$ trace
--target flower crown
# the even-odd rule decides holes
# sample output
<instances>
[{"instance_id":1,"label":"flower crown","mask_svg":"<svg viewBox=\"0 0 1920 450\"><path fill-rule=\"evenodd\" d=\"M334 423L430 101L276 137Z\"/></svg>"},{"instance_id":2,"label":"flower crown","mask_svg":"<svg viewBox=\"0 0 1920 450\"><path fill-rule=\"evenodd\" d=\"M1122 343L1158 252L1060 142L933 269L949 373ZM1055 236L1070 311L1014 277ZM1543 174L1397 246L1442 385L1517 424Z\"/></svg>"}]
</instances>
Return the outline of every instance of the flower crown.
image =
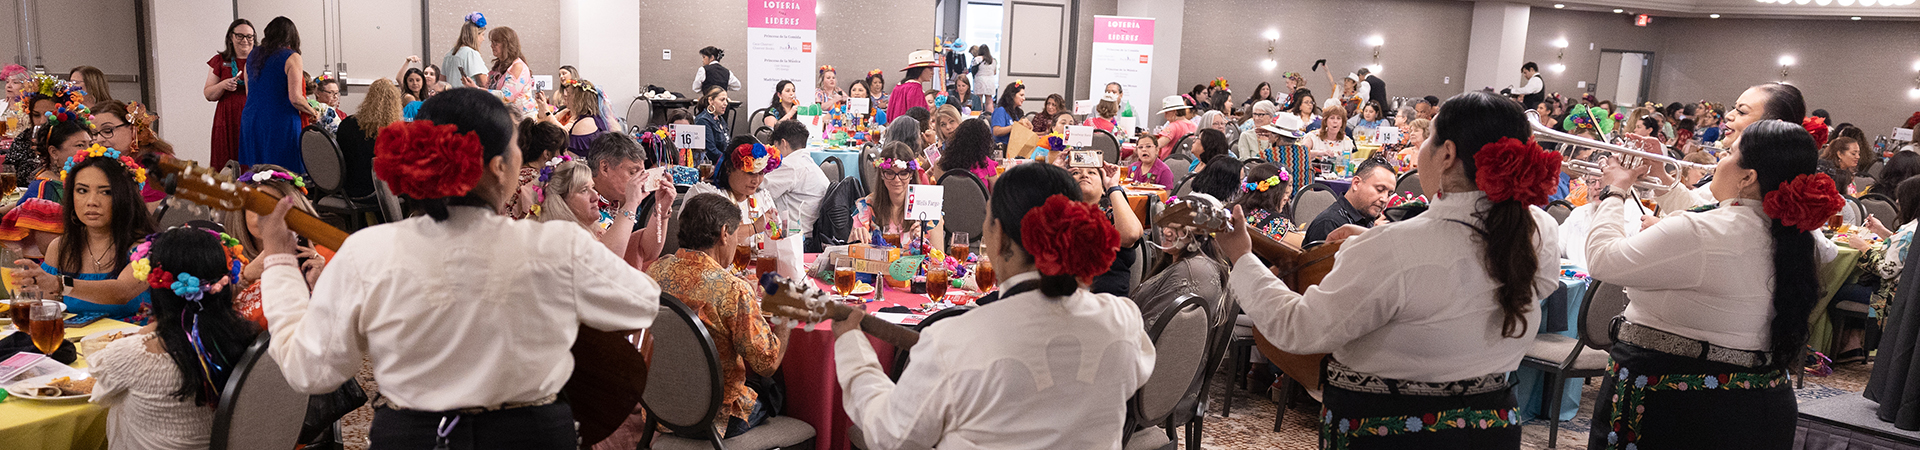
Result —
<instances>
[{"instance_id":1,"label":"flower crown","mask_svg":"<svg viewBox=\"0 0 1920 450\"><path fill-rule=\"evenodd\" d=\"M248 261L238 240L227 234L211 230L200 229L219 238L227 259L228 272L209 283L189 273L182 272L178 273L169 272L151 261L150 254L152 244L158 234L150 235L130 253L131 267L136 278L147 283L152 289L168 289L181 297L193 302L198 302L208 293L220 291L230 283L237 284L240 278L241 270Z\"/></svg>"},{"instance_id":2,"label":"flower crown","mask_svg":"<svg viewBox=\"0 0 1920 450\"><path fill-rule=\"evenodd\" d=\"M870 77L883 75L885 73L880 69L874 69L869 71L867 75Z\"/></svg>"},{"instance_id":3,"label":"flower crown","mask_svg":"<svg viewBox=\"0 0 1920 450\"><path fill-rule=\"evenodd\" d=\"M588 81L579 79L567 79L569 80L564 80L560 83L563 88L568 87L578 88L585 92L596 95L600 95L600 90L592 83Z\"/></svg>"},{"instance_id":4,"label":"flower crown","mask_svg":"<svg viewBox=\"0 0 1920 450\"><path fill-rule=\"evenodd\" d=\"M240 181L256 184L266 183L275 179L285 180L300 190L304 194L308 193L307 184L302 177L288 172L270 169L260 169L262 170L250 171L242 174Z\"/></svg>"},{"instance_id":5,"label":"flower crown","mask_svg":"<svg viewBox=\"0 0 1920 450\"><path fill-rule=\"evenodd\" d=\"M127 121L138 130L144 130L151 131L154 123L157 119L157 115L151 113L146 105L140 102L136 101L129 103L127 107L128 113Z\"/></svg>"},{"instance_id":6,"label":"flower crown","mask_svg":"<svg viewBox=\"0 0 1920 450\"><path fill-rule=\"evenodd\" d=\"M574 160L570 155L561 155L547 161L538 173L538 183L531 185L536 195L536 202L533 206L535 214L537 215L539 206L545 199L546 193L544 189L545 185L552 177L554 171L557 166L565 162Z\"/></svg>"},{"instance_id":7,"label":"flower crown","mask_svg":"<svg viewBox=\"0 0 1920 450\"><path fill-rule=\"evenodd\" d=\"M1249 191L1256 192L1264 192L1284 182L1290 182L1291 175L1285 171L1278 171L1277 174L1266 179L1255 182L1247 182L1242 185Z\"/></svg>"},{"instance_id":8,"label":"flower crown","mask_svg":"<svg viewBox=\"0 0 1920 450\"><path fill-rule=\"evenodd\" d=\"M1227 80L1223 77L1219 77L1211 81L1210 86L1220 89L1228 89L1228 84Z\"/></svg>"},{"instance_id":9,"label":"flower crown","mask_svg":"<svg viewBox=\"0 0 1920 450\"><path fill-rule=\"evenodd\" d=\"M476 11L465 16L463 20L467 23L471 23L477 27L484 28L487 26L487 21L485 17L482 13Z\"/></svg>"},{"instance_id":10,"label":"flower crown","mask_svg":"<svg viewBox=\"0 0 1920 450\"><path fill-rule=\"evenodd\" d=\"M1009 86L1015 87L1024 88L1024 84L1023 80L1015 79Z\"/></svg>"},{"instance_id":11,"label":"flower crown","mask_svg":"<svg viewBox=\"0 0 1920 450\"><path fill-rule=\"evenodd\" d=\"M327 74L323 73L318 75L314 76L311 82L317 85L321 83L333 79Z\"/></svg>"},{"instance_id":12,"label":"flower crown","mask_svg":"<svg viewBox=\"0 0 1920 450\"><path fill-rule=\"evenodd\" d=\"M831 72L838 72L832 65L822 65L818 68L818 72L822 73Z\"/></svg>"},{"instance_id":13,"label":"flower crown","mask_svg":"<svg viewBox=\"0 0 1920 450\"><path fill-rule=\"evenodd\" d=\"M147 172L145 168L137 163L131 156L118 150L105 147L98 144L95 144L85 150L77 153L66 162L60 174L61 180L67 180L75 166L92 157L100 157L117 160L132 176L142 190L147 179Z\"/></svg>"},{"instance_id":14,"label":"flower crown","mask_svg":"<svg viewBox=\"0 0 1920 450\"><path fill-rule=\"evenodd\" d=\"M91 111L85 106L76 101L60 104L55 109L44 114L50 129L52 125L64 122L72 122L76 123L86 130L91 132L94 128Z\"/></svg>"},{"instance_id":15,"label":"flower crown","mask_svg":"<svg viewBox=\"0 0 1920 450\"><path fill-rule=\"evenodd\" d=\"M412 122L396 122L385 127L378 133L374 162L375 175L388 182L394 193L418 200L464 196L476 186L482 174L483 145L475 132L460 133L455 125L438 125L428 120L417 120Z\"/></svg>"},{"instance_id":16,"label":"flower crown","mask_svg":"<svg viewBox=\"0 0 1920 450\"><path fill-rule=\"evenodd\" d=\"M873 163L876 168L883 170L903 169L916 171L920 169L917 160L902 160L887 158L880 158Z\"/></svg>"},{"instance_id":17,"label":"flower crown","mask_svg":"<svg viewBox=\"0 0 1920 450\"><path fill-rule=\"evenodd\" d=\"M738 145L729 157L736 168L743 172L752 173L766 173L779 167L781 163L780 156L777 149L771 148L759 143ZM717 170L715 176L722 176Z\"/></svg>"}]
</instances>

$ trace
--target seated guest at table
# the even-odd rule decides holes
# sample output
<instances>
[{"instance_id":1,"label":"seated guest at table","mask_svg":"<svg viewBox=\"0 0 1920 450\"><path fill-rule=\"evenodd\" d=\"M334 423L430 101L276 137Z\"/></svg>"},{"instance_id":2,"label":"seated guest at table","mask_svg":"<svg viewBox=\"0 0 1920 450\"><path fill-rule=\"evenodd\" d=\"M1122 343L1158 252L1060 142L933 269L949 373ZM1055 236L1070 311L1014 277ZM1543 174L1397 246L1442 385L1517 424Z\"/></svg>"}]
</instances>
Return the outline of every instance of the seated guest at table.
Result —
<instances>
[{"instance_id":1,"label":"seated guest at table","mask_svg":"<svg viewBox=\"0 0 1920 450\"><path fill-rule=\"evenodd\" d=\"M1070 112L1066 105L1066 99L1059 94L1050 94L1043 100L1043 109L1031 118L1032 130L1037 134L1049 134L1062 130L1055 127L1061 114Z\"/></svg>"},{"instance_id":2,"label":"seated guest at table","mask_svg":"<svg viewBox=\"0 0 1920 450\"><path fill-rule=\"evenodd\" d=\"M1282 283L1252 254L1250 237L1243 227L1220 235L1216 241L1233 265L1229 289L1261 334L1281 351L1297 354L1332 353L1325 366L1321 441L1344 448L1520 449L1521 429L1507 375L1517 369L1539 325L1540 313L1532 306L1557 288L1559 247L1552 217L1532 205L1544 204L1554 182L1547 165L1558 168L1558 157L1524 141L1532 135L1519 104L1486 92L1468 92L1447 102L1437 127L1440 134L1422 154L1430 171L1421 180L1427 193L1444 193L1425 214L1389 227L1375 228L1345 243L1340 258L1365 264L1337 264L1321 283L1298 294ZM1476 162L1522 160L1491 167Z\"/></svg>"},{"instance_id":3,"label":"seated guest at table","mask_svg":"<svg viewBox=\"0 0 1920 450\"><path fill-rule=\"evenodd\" d=\"M28 179L26 190L16 202L0 207L0 241L19 242L27 256L41 257L49 251L49 245L65 232L62 202L66 195L61 172L64 163L75 154L87 152L91 140L87 121L57 114L47 124L21 133L20 144L30 148L35 155L32 159L39 161L55 161L54 164L17 166L23 168L31 167L36 170Z\"/></svg>"},{"instance_id":4,"label":"seated guest at table","mask_svg":"<svg viewBox=\"0 0 1920 450\"><path fill-rule=\"evenodd\" d=\"M671 205L677 190L669 178L657 173L643 173L646 155L636 142L624 133L605 133L595 139L590 148L587 164L592 170L592 186L598 197L593 200L597 206L599 221L593 231L606 247L637 268L655 260L662 250L662 239L654 233L664 233L667 217L663 214L655 214L643 221L638 217L647 195L654 196L656 205ZM558 192L547 191L550 197ZM644 223L645 228L635 228Z\"/></svg>"},{"instance_id":5,"label":"seated guest at table","mask_svg":"<svg viewBox=\"0 0 1920 450\"><path fill-rule=\"evenodd\" d=\"M1081 190L1081 202L1099 207L1105 213L1105 218L1119 234L1119 254L1112 262L1109 270L1093 278L1087 289L1091 292L1124 296L1130 291L1132 265L1139 264L1133 250L1141 240L1143 230L1141 222L1126 196L1126 190L1120 186L1119 165L1104 164L1097 167L1074 167L1069 171Z\"/></svg>"},{"instance_id":6,"label":"seated guest at table","mask_svg":"<svg viewBox=\"0 0 1920 450\"><path fill-rule=\"evenodd\" d=\"M848 99L869 99L867 112L861 115L860 121L864 124L870 126L874 124L878 111L884 107L884 105L878 105L876 100L870 98L869 91L869 84L864 80L856 80L850 83L846 91ZM841 107L848 107L846 104Z\"/></svg>"},{"instance_id":7,"label":"seated guest at table","mask_svg":"<svg viewBox=\"0 0 1920 450\"><path fill-rule=\"evenodd\" d=\"M1302 191L1312 175L1310 150L1298 141L1306 135L1298 118L1289 114L1280 113L1276 117L1272 123L1255 131L1268 138L1268 146L1254 156L1279 167L1289 173L1289 179L1302 181L1291 184L1292 195Z\"/></svg>"},{"instance_id":8,"label":"seated guest at table","mask_svg":"<svg viewBox=\"0 0 1920 450\"><path fill-rule=\"evenodd\" d=\"M1291 198L1291 175L1271 163L1258 163L1247 167L1247 174L1239 195L1234 198L1233 205L1242 208L1250 226L1278 242L1288 234L1299 233L1300 229L1285 217L1284 211Z\"/></svg>"},{"instance_id":9,"label":"seated guest at table","mask_svg":"<svg viewBox=\"0 0 1920 450\"><path fill-rule=\"evenodd\" d=\"M1322 125L1319 113L1319 106L1314 103L1314 97L1310 90L1300 89L1294 96L1296 102L1284 113L1293 115L1301 121L1303 131L1311 131L1319 129Z\"/></svg>"},{"instance_id":10,"label":"seated guest at table","mask_svg":"<svg viewBox=\"0 0 1920 450\"><path fill-rule=\"evenodd\" d=\"M342 189L351 198L367 198L375 194L375 186L372 173L372 160L378 131L389 124L402 121L403 106L400 91L390 80L382 79L373 82L353 115L344 119L335 137L342 155Z\"/></svg>"},{"instance_id":11,"label":"seated guest at table","mask_svg":"<svg viewBox=\"0 0 1920 450\"><path fill-rule=\"evenodd\" d=\"M816 72L816 99L813 103L822 105L827 108L832 108L843 100L844 93L838 90L837 82L837 71L832 65L821 65Z\"/></svg>"},{"instance_id":12,"label":"seated guest at table","mask_svg":"<svg viewBox=\"0 0 1920 450\"><path fill-rule=\"evenodd\" d=\"M861 312L834 323L836 369L849 419L862 430L868 448L930 448L934 446L982 448L1118 448L1128 399L1149 378L1155 354L1137 309L1128 299L1085 291L1080 285L1105 270L1120 244L1117 234L1093 208L1077 202L1081 190L1063 169L1047 164L1022 164L1009 169L994 189L979 254L995 266L1004 297L927 330L912 350L914 358L896 382L889 379L860 325ZM1051 371L1050 383L1035 383L1032 377Z\"/></svg>"},{"instance_id":13,"label":"seated guest at table","mask_svg":"<svg viewBox=\"0 0 1920 450\"><path fill-rule=\"evenodd\" d=\"M539 204L540 182L540 173L565 151L569 138L565 130L549 121L538 121L530 119L522 119L517 129L517 145L524 156L524 160L518 171L518 184L515 195L510 198L501 213L515 219L524 219L530 215L533 205Z\"/></svg>"},{"instance_id":14,"label":"seated guest at table","mask_svg":"<svg viewBox=\"0 0 1920 450\"><path fill-rule=\"evenodd\" d=\"M1025 93L1026 87L1021 81L1017 80L1008 84L1000 95L996 106L990 118L995 144L1006 145L1013 126L1031 127L1032 123L1027 118L1022 106L1025 101Z\"/></svg>"},{"instance_id":15,"label":"seated guest at table","mask_svg":"<svg viewBox=\"0 0 1920 450\"><path fill-rule=\"evenodd\" d=\"M1230 119L1222 112L1218 110L1209 110L1199 114L1199 118L1195 120L1197 129L1211 129L1219 131L1227 138L1230 152L1233 144L1237 139L1239 130L1230 123Z\"/></svg>"},{"instance_id":16,"label":"seated guest at table","mask_svg":"<svg viewBox=\"0 0 1920 450\"><path fill-rule=\"evenodd\" d=\"M1595 426L1589 440L1591 447L1641 445L1663 448L1790 448L1797 403L1786 371L1798 363L1809 332L1808 318L1821 294L1814 232L1845 205L1829 178L1817 172L1817 152L1813 137L1800 125L1774 120L1745 123L1732 152L1718 164L1710 189L1720 206L1709 211L1671 216L1629 236L1627 231L1642 226L1621 216L1628 189L1653 166L1628 169L1610 163L1600 182L1607 187L1595 195L1598 210L1586 244L1589 272L1595 277L1625 286L1631 301L1617 326L1608 376L1601 389L1594 417L1610 417L1608 426ZM1765 260L1735 255L1773 255Z\"/></svg>"},{"instance_id":17,"label":"seated guest at table","mask_svg":"<svg viewBox=\"0 0 1920 450\"><path fill-rule=\"evenodd\" d=\"M984 109L983 97L973 92L971 80L967 77L953 77L952 88L949 92L947 105L959 105L960 113L965 114Z\"/></svg>"},{"instance_id":18,"label":"seated guest at table","mask_svg":"<svg viewBox=\"0 0 1920 450\"><path fill-rule=\"evenodd\" d=\"M1172 143L1161 147L1161 159L1165 159L1170 156L1173 149L1183 139L1187 136L1195 133L1198 129L1197 124L1190 120L1192 116L1192 108L1183 97L1176 95L1164 97L1160 111L1166 121L1156 134Z\"/></svg>"},{"instance_id":19,"label":"seated guest at table","mask_svg":"<svg viewBox=\"0 0 1920 450\"><path fill-rule=\"evenodd\" d=\"M1236 143L1234 153L1236 157L1244 159L1261 157L1261 152L1272 145L1270 134L1261 134L1258 130L1263 127L1274 122L1276 108L1272 102L1263 101L1254 103L1249 109L1250 113L1250 119L1243 123L1243 133Z\"/></svg>"},{"instance_id":20,"label":"seated guest at table","mask_svg":"<svg viewBox=\"0 0 1920 450\"><path fill-rule=\"evenodd\" d=\"M786 120L779 123L772 129L771 144L782 157L782 164L767 173L763 187L773 197L776 208L785 213L784 217L793 221L795 226L800 228L800 236L809 236L815 220L819 213L819 206L829 187L829 183L824 172L810 154L806 144L809 134L807 127L796 120Z\"/></svg>"},{"instance_id":21,"label":"seated guest at table","mask_svg":"<svg viewBox=\"0 0 1920 450\"><path fill-rule=\"evenodd\" d=\"M1153 134L1143 133L1138 135L1132 156L1134 160L1128 166L1133 179L1125 181L1136 183L1159 185L1164 190L1182 180L1174 180L1169 166L1159 158L1163 138Z\"/></svg>"},{"instance_id":22,"label":"seated guest at table","mask_svg":"<svg viewBox=\"0 0 1920 450\"><path fill-rule=\"evenodd\" d=\"M218 217L221 228L237 241L242 255L250 261L243 269L237 286L242 288L234 299L234 305L244 318L259 324L264 329L267 324L261 308L262 287L259 282L266 266L257 259L262 246L257 237L261 228L257 225L260 215L251 211L222 211ZM268 164L252 166L250 171L237 178L238 182L294 200L294 208L315 216L320 216L306 196L305 180L279 166ZM310 244L295 244L294 253L300 262L299 266L310 286L317 281L328 258ZM330 248L326 255L333 254Z\"/></svg>"},{"instance_id":23,"label":"seated guest at table","mask_svg":"<svg viewBox=\"0 0 1920 450\"><path fill-rule=\"evenodd\" d=\"M1225 288L1229 268L1221 258L1213 237L1185 225L1157 226L1159 241L1150 243L1154 249L1165 254L1155 268L1147 272L1154 274L1130 292L1129 296L1140 309L1144 323L1149 323L1165 314L1165 309L1181 296L1191 293L1207 300L1213 323L1218 323L1227 313L1228 303ZM1216 207L1220 205L1218 200L1209 195L1193 195L1181 199L1196 199Z\"/></svg>"},{"instance_id":24,"label":"seated guest at table","mask_svg":"<svg viewBox=\"0 0 1920 450\"><path fill-rule=\"evenodd\" d=\"M149 299L146 287L129 268L128 251L153 231L153 224L139 195L143 180L149 180L146 171L125 154L95 145L63 162L64 186L71 187L60 205L64 213L63 234L48 244L45 261L36 267L15 269L16 278L33 282L49 293L62 293L70 313L79 314L99 313L110 319L146 324Z\"/></svg>"},{"instance_id":25,"label":"seated guest at table","mask_svg":"<svg viewBox=\"0 0 1920 450\"><path fill-rule=\"evenodd\" d=\"M755 224L754 230L764 230L764 224L784 216L784 212L778 211L771 195L763 186L766 174L784 163L777 149L759 143L751 136L738 136L728 143L729 148L722 160L716 162L712 177L690 188L687 194L716 193L733 200L742 210L741 222Z\"/></svg>"},{"instance_id":26,"label":"seated guest at table","mask_svg":"<svg viewBox=\"0 0 1920 450\"><path fill-rule=\"evenodd\" d=\"M1346 108L1339 106L1332 106L1322 110L1323 126L1318 130L1309 135L1305 143L1314 157L1343 158L1351 155L1354 149L1354 142L1347 137L1345 126L1347 115Z\"/></svg>"},{"instance_id":27,"label":"seated guest at table","mask_svg":"<svg viewBox=\"0 0 1920 450\"><path fill-rule=\"evenodd\" d=\"M705 127L706 133L706 148L704 153L700 155L701 161L710 164L717 163L722 157L723 151L730 136L726 121L721 118L729 109L729 95L726 89L717 86L708 89L703 95L698 107L700 113L694 117L694 124ZM687 165L693 165L692 161Z\"/></svg>"},{"instance_id":28,"label":"seated guest at table","mask_svg":"<svg viewBox=\"0 0 1920 450\"><path fill-rule=\"evenodd\" d=\"M767 114L763 119L763 123L753 125L757 129L761 127L772 128L781 121L791 120L795 117L799 106L795 90L797 86L790 80L781 80L776 84L773 97L769 101L769 105L766 110Z\"/></svg>"},{"instance_id":29,"label":"seated guest at table","mask_svg":"<svg viewBox=\"0 0 1920 450\"><path fill-rule=\"evenodd\" d=\"M1737 100L1732 110L1728 111L1726 122L1729 129L1728 142L1736 143L1747 126L1762 120L1780 120L1794 124L1801 124L1807 112L1804 97L1799 89L1791 85L1778 83L1766 83L1749 87ZM1717 202L1716 197L1708 187L1690 188L1682 185L1665 171L1652 171L1651 175L1670 187L1655 197L1662 210L1678 212L1698 206ZM1830 242L1822 233L1815 246L1830 250ZM1824 250L1819 250L1824 260L1832 257Z\"/></svg>"},{"instance_id":30,"label":"seated guest at table","mask_svg":"<svg viewBox=\"0 0 1920 450\"><path fill-rule=\"evenodd\" d=\"M1836 183L1843 194L1852 183L1853 173L1857 171L1862 152L1860 142L1847 137L1840 137L1833 140L1820 151L1819 167L1821 171L1835 178Z\"/></svg>"},{"instance_id":31,"label":"seated guest at table","mask_svg":"<svg viewBox=\"0 0 1920 450\"><path fill-rule=\"evenodd\" d=\"M1703 186L1706 181L1706 176L1711 173L1706 169L1694 168L1683 168L1679 181L1685 186L1696 188ZM1715 158L1712 154L1705 152L1692 152L1681 158L1685 161L1698 164L1708 165L1712 165L1717 162Z\"/></svg>"},{"instance_id":32,"label":"seated guest at table","mask_svg":"<svg viewBox=\"0 0 1920 450\"><path fill-rule=\"evenodd\" d=\"M1896 210L1901 213L1895 223L1900 224L1896 230L1888 230L1878 218L1869 216L1865 227L1881 239L1877 245L1868 243L1857 236L1848 236L1848 247L1861 251L1860 266L1868 269L1861 273L1859 282L1843 285L1835 296L1833 302L1852 301L1863 303L1874 312L1868 314L1877 320L1867 326L1878 328L1890 314L1889 308L1897 293L1899 275L1904 267L1916 225L1920 225L1920 199L1920 179L1910 178L1900 182L1896 191L1904 193ZM1836 364L1847 359L1864 360L1865 353L1861 348L1861 330L1849 330L1839 353L1834 356Z\"/></svg>"},{"instance_id":33,"label":"seated guest at table","mask_svg":"<svg viewBox=\"0 0 1920 450\"><path fill-rule=\"evenodd\" d=\"M1379 127L1386 126L1380 103L1369 101L1362 105L1358 118L1352 120L1349 124L1348 133L1356 137L1365 136L1371 144Z\"/></svg>"},{"instance_id":34,"label":"seated guest at table","mask_svg":"<svg viewBox=\"0 0 1920 450\"><path fill-rule=\"evenodd\" d=\"M1203 170L1207 164L1219 156L1231 156L1231 146L1223 132L1210 128L1198 130L1198 138L1188 149L1193 158L1190 164L1189 173L1197 173ZM1163 153L1167 152L1163 149Z\"/></svg>"},{"instance_id":35,"label":"seated guest at table","mask_svg":"<svg viewBox=\"0 0 1920 450\"><path fill-rule=\"evenodd\" d=\"M542 170L541 181L537 190L534 211L529 217L539 221L572 221L598 237L609 231L613 222L612 218L603 218L596 203L602 197L596 192L593 174L587 163L568 160L549 165Z\"/></svg>"},{"instance_id":36,"label":"seated guest at table","mask_svg":"<svg viewBox=\"0 0 1920 450\"><path fill-rule=\"evenodd\" d=\"M713 422L715 432L729 438L744 433L780 412L771 409L778 406L758 399L782 397L767 390L779 388L769 378L779 369L788 347L792 324L783 320L780 325L772 325L762 315L755 286L732 273L723 262L732 260L737 245L744 244L753 231L742 229L741 212L734 202L722 195L709 193L695 195L686 200L681 213L678 237L681 248L674 254L663 258L647 272L660 283L662 292L672 295L694 309L708 329L720 358L724 388L723 403Z\"/></svg>"},{"instance_id":37,"label":"seated guest at table","mask_svg":"<svg viewBox=\"0 0 1920 450\"><path fill-rule=\"evenodd\" d=\"M885 145L874 162L876 179L868 180L871 187L870 194L856 202L851 231L848 236L849 242L862 242L877 245L884 242L883 233L902 232L901 245L911 254L922 254L928 249L943 249L944 226L940 220L909 220L906 215L908 190L918 172L913 153L907 145L895 142ZM972 128L963 124L963 128Z\"/></svg>"},{"instance_id":38,"label":"seated guest at table","mask_svg":"<svg viewBox=\"0 0 1920 450\"><path fill-rule=\"evenodd\" d=\"M953 139L954 134L961 121L967 118L959 110L951 105L941 105L933 112L931 129L929 135L932 139L926 147L934 153L943 151L944 146Z\"/></svg>"},{"instance_id":39,"label":"seated guest at table","mask_svg":"<svg viewBox=\"0 0 1920 450\"><path fill-rule=\"evenodd\" d=\"M599 135L607 133L618 133L617 127L610 126L600 109L600 90L592 83L585 80L568 80L560 83L563 97L567 99L567 107L574 118L571 123L566 124L568 133L567 151L577 157L585 158L591 156L591 144Z\"/></svg>"},{"instance_id":40,"label":"seated guest at table","mask_svg":"<svg viewBox=\"0 0 1920 450\"><path fill-rule=\"evenodd\" d=\"M1371 158L1361 163L1350 180L1350 186L1344 194L1338 197L1333 205L1318 214L1308 226L1303 243L1341 240L1360 233L1373 226L1379 219L1394 188L1396 173L1386 161L1378 158Z\"/></svg>"},{"instance_id":41,"label":"seated guest at table","mask_svg":"<svg viewBox=\"0 0 1920 450\"><path fill-rule=\"evenodd\" d=\"M945 146L933 171L928 171L936 177L951 169L964 169L978 177L986 188L990 190L998 174L999 162L992 158L993 144L990 125L978 119L967 119L958 124L949 143Z\"/></svg>"},{"instance_id":42,"label":"seated guest at table","mask_svg":"<svg viewBox=\"0 0 1920 450\"><path fill-rule=\"evenodd\" d=\"M215 410L234 365L263 328L242 318L234 309L234 293L238 290L236 265L244 261L235 248L222 245L225 235L191 227L170 229L134 251L150 269L139 277L165 287L151 288L154 322L88 356L94 387L90 402L108 407L107 430L113 448L167 449L207 448L211 436ZM198 279L198 284L161 284L161 280Z\"/></svg>"},{"instance_id":43,"label":"seated guest at table","mask_svg":"<svg viewBox=\"0 0 1920 450\"><path fill-rule=\"evenodd\" d=\"M577 449L572 411L557 395L575 362L568 350L580 326L621 333L649 327L658 309L658 288L650 277L624 263L575 224L513 220L495 213L512 193L521 156L513 143L514 123L505 104L484 90L459 87L436 95L424 102L417 122L391 125L385 132L408 137L380 143L374 170L425 215L366 228L350 236L309 297L292 251L295 240L284 219L290 200L259 220L264 265L264 305L274 340L269 349L291 388L310 395L333 391L370 360L384 402L378 402L369 438L375 447L432 448L437 443L456 449ZM466 157L482 160L453 164ZM441 422L456 413L459 421Z\"/></svg>"},{"instance_id":44,"label":"seated guest at table","mask_svg":"<svg viewBox=\"0 0 1920 450\"><path fill-rule=\"evenodd\" d=\"M1243 184L1242 176L1246 167L1243 162L1228 155L1219 155L1203 169L1189 178L1188 192L1195 193L1207 194L1215 198L1232 198L1240 191Z\"/></svg>"},{"instance_id":45,"label":"seated guest at table","mask_svg":"<svg viewBox=\"0 0 1920 450\"><path fill-rule=\"evenodd\" d=\"M1401 128L1403 135L1400 143L1393 147L1397 149L1394 155L1395 161L1409 161L1408 167L1417 169L1419 159L1418 155L1427 137L1431 135L1430 131L1432 124L1429 119L1413 119L1408 126ZM1387 151L1383 146L1382 152Z\"/></svg>"},{"instance_id":46,"label":"seated guest at table","mask_svg":"<svg viewBox=\"0 0 1920 450\"><path fill-rule=\"evenodd\" d=\"M1117 99L1117 95L1111 94L1104 94L1094 110L1094 114L1089 116L1081 125L1094 127L1112 133L1116 133L1117 119L1120 109Z\"/></svg>"}]
</instances>

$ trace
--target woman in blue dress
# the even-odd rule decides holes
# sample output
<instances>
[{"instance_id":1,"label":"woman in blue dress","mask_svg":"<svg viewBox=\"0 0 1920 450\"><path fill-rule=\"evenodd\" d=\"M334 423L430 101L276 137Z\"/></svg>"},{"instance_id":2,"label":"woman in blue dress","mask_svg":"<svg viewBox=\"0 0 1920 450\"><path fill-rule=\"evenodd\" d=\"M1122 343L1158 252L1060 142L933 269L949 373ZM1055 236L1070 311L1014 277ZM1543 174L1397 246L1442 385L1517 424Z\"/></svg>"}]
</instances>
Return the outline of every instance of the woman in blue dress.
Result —
<instances>
[{"instance_id":1,"label":"woman in blue dress","mask_svg":"<svg viewBox=\"0 0 1920 450\"><path fill-rule=\"evenodd\" d=\"M46 258L38 269L24 268L14 272L24 282L31 282L49 293L61 292L69 312L80 315L99 314L112 319L144 324L149 303L148 284L134 277L134 270L130 270L129 252L140 240L154 232L154 227L140 194L146 172L128 155L96 145L65 162L62 178L69 189L62 202L64 230L46 249Z\"/></svg>"},{"instance_id":2,"label":"woman in blue dress","mask_svg":"<svg viewBox=\"0 0 1920 450\"><path fill-rule=\"evenodd\" d=\"M243 111L239 161L242 165L275 164L288 168L297 173L306 173L300 151L300 137L303 117L318 117L305 100L299 37L293 22L285 17L277 17L264 29L264 38L249 57L247 68L249 99Z\"/></svg>"}]
</instances>

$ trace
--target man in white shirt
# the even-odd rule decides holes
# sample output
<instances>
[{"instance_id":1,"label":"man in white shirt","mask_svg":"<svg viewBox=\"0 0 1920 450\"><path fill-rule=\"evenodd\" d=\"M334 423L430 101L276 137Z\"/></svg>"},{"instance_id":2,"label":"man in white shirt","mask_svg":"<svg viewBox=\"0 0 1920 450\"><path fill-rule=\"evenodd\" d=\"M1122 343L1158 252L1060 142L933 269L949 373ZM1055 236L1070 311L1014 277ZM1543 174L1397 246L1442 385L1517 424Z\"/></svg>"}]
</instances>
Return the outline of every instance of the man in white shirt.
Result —
<instances>
[{"instance_id":1,"label":"man in white shirt","mask_svg":"<svg viewBox=\"0 0 1920 450\"><path fill-rule=\"evenodd\" d=\"M1538 74L1539 72L1537 64L1533 62L1528 62L1523 65L1521 72L1525 81L1521 87L1511 87L1503 90L1502 94L1516 97L1526 109L1532 109L1545 100L1544 83Z\"/></svg>"},{"instance_id":2,"label":"man in white shirt","mask_svg":"<svg viewBox=\"0 0 1920 450\"><path fill-rule=\"evenodd\" d=\"M809 236L819 213L819 206L829 187L829 183L823 171L807 152L806 142L810 133L804 125L794 119L778 123L772 130L772 145L779 150L781 155L781 166L768 173L761 188L773 195L776 208L785 218L790 219L800 228L800 236Z\"/></svg>"}]
</instances>

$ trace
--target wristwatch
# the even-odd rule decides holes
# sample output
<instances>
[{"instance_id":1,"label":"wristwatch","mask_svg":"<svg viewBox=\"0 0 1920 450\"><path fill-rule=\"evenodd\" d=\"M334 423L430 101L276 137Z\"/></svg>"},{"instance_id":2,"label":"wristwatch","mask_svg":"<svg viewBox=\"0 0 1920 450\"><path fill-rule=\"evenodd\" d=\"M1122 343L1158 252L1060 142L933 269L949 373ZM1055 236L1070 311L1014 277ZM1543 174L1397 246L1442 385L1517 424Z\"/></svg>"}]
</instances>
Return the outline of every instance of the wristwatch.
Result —
<instances>
[{"instance_id":1,"label":"wristwatch","mask_svg":"<svg viewBox=\"0 0 1920 450\"><path fill-rule=\"evenodd\" d=\"M1104 195L1108 195L1109 196L1116 192L1121 193L1124 197L1126 191L1123 187L1117 186L1112 187L1108 187Z\"/></svg>"},{"instance_id":2,"label":"wristwatch","mask_svg":"<svg viewBox=\"0 0 1920 450\"><path fill-rule=\"evenodd\" d=\"M1629 196L1626 193L1616 190L1611 186L1603 186L1600 190L1596 192L1596 201L1600 200L1604 200L1610 197L1614 197L1616 196L1625 199Z\"/></svg>"}]
</instances>

